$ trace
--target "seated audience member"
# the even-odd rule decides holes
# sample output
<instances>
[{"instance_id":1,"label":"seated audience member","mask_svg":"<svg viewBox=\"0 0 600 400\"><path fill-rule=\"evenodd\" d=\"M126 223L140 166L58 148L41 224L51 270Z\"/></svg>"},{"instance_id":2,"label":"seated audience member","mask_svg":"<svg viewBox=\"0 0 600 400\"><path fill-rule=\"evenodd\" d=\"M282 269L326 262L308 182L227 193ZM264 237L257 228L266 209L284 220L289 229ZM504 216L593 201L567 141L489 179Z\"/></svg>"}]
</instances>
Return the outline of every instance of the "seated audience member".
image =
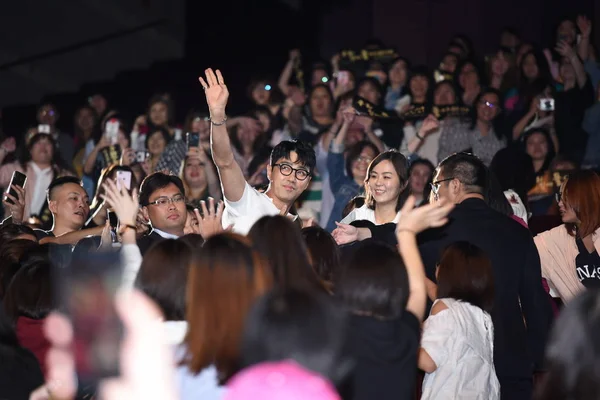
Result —
<instances>
[{"instance_id":1,"label":"seated audience member","mask_svg":"<svg viewBox=\"0 0 600 400\"><path fill-rule=\"evenodd\" d=\"M61 244L74 244L80 239L88 235L100 235L103 227L99 227L81 231L88 217L90 209L89 199L87 194L81 185L79 179L75 177L61 177L52 181L49 186L47 192L48 207L53 216L53 223L52 227L49 231L35 230L36 237L40 240L50 237L53 238L74 232L78 232L78 234L65 237L65 242L52 241Z\"/></svg>"},{"instance_id":2,"label":"seated audience member","mask_svg":"<svg viewBox=\"0 0 600 400\"><path fill-rule=\"evenodd\" d=\"M349 224L354 221L361 220L365 220L370 222L375 225L379 225L397 221L399 217L399 212L406 198L408 181L408 166L406 158L400 153L394 150L390 150L380 154L372 160L368 167L367 174L365 181L365 204L359 208L355 209L341 221L341 224Z\"/></svg>"},{"instance_id":3,"label":"seated audience member","mask_svg":"<svg viewBox=\"0 0 600 400\"><path fill-rule=\"evenodd\" d=\"M186 221L187 215L185 203L185 191L181 179L175 176L158 172L152 174L145 178L140 187L139 200L145 219L149 221L152 227L152 231L138 240L138 245L142 254L143 255L153 243L167 238L174 239L184 235L184 228Z\"/></svg>"},{"instance_id":4,"label":"seated audience member","mask_svg":"<svg viewBox=\"0 0 600 400\"><path fill-rule=\"evenodd\" d=\"M25 207L22 218L26 220L31 216L37 216L45 223L43 216L45 210L46 196L46 191L52 180L64 175L72 175L64 166L63 160L59 156L56 142L50 134L38 133L35 129L33 136L29 135L25 138L26 146L21 153L18 161L5 164L0 167L0 186L7 189L14 171L19 171L27 176L25 199ZM2 162L8 151L4 147L4 151L0 151L0 162ZM10 147L13 152L16 147Z\"/></svg>"},{"instance_id":5,"label":"seated audience member","mask_svg":"<svg viewBox=\"0 0 600 400\"><path fill-rule=\"evenodd\" d=\"M198 207L201 201L206 201L210 197L220 201L221 197L221 192L219 180L212 161L204 148L190 148L181 167L179 175L183 182L187 199L187 203Z\"/></svg>"},{"instance_id":6,"label":"seated audience member","mask_svg":"<svg viewBox=\"0 0 600 400\"><path fill-rule=\"evenodd\" d=\"M538 234L534 239L541 259L542 275L547 281L555 296L559 297L566 303L579 293L587 288L600 288L600 276L597 271L600 266L600 177L595 172L587 170L570 174L566 181L562 184L559 192L556 196L560 209L563 224L550 230Z\"/></svg>"},{"instance_id":7,"label":"seated audience member","mask_svg":"<svg viewBox=\"0 0 600 400\"><path fill-rule=\"evenodd\" d=\"M340 272L340 266L341 260L340 251L333 237L325 230L317 226L302 228L302 235L306 244L311 265L313 270L317 275L327 290L331 293L333 286L333 282L334 276Z\"/></svg>"},{"instance_id":8,"label":"seated audience member","mask_svg":"<svg viewBox=\"0 0 600 400\"><path fill-rule=\"evenodd\" d=\"M241 168L235 161L230 139L225 124L227 118L225 112L228 96L228 91L220 71L216 74L209 68L206 72L206 80L199 78L204 89L211 116L211 133L212 155L220 176L226 205L222 223L224 228L233 225L233 231L245 235L257 220L266 215L288 215L294 219L298 216L288 214L295 201L309 185L316 162L314 148L302 142L283 141L273 148L267 173L270 183L266 191L261 193L252 188L246 181Z\"/></svg>"},{"instance_id":9,"label":"seated audience member","mask_svg":"<svg viewBox=\"0 0 600 400\"><path fill-rule=\"evenodd\" d=\"M21 346L13 327L1 306L0 308L0 358L3 360L0 364L0 392L3 398L10 399L27 399L33 390L43 384L44 378L37 359L30 351Z\"/></svg>"},{"instance_id":10,"label":"seated audience member","mask_svg":"<svg viewBox=\"0 0 600 400\"><path fill-rule=\"evenodd\" d=\"M13 240L18 239L25 239L37 242L35 231L29 227L25 225L17 224L8 224L0 226L0 247Z\"/></svg>"},{"instance_id":11,"label":"seated audience member","mask_svg":"<svg viewBox=\"0 0 600 400\"><path fill-rule=\"evenodd\" d=\"M290 288L286 289L275 288L257 301L248 314L242 340L242 357L244 369L258 363L292 360L301 366L328 379L335 383L341 382L351 369L351 361L344 356L343 348L345 332L345 315L328 296Z\"/></svg>"},{"instance_id":12,"label":"seated audience member","mask_svg":"<svg viewBox=\"0 0 600 400\"><path fill-rule=\"evenodd\" d=\"M214 383L207 386L207 382L204 376L191 373L187 366L178 364L178 360L182 357L184 350L183 342L186 334L188 325L185 318L186 306L186 289L188 272L192 256L192 248L181 239L165 239L152 246L146 253L136 278L135 286L144 293L158 305L164 316L163 326L167 343L171 346L175 356L175 361L173 365L177 367L176 373L180 394L179 399L218 399L222 391Z\"/></svg>"},{"instance_id":13,"label":"seated audience member","mask_svg":"<svg viewBox=\"0 0 600 400\"><path fill-rule=\"evenodd\" d=\"M489 172L481 160L472 155L461 153L446 158L438 166L432 187L434 201L444 200L458 205L449 215L450 223L441 228L425 232L420 238L420 247L429 279L435 281L435 268L444 249L450 244L457 241L467 241L480 248L490 257L496 285L494 300L495 308L492 317L495 326L494 343L494 362L501 389L501 398L514 399L531 399L532 375L536 366L541 366L544 346L551 319L551 309L543 287L538 254L529 231L511 218L496 211L487 204L484 195L490 186Z\"/></svg>"},{"instance_id":14,"label":"seated audience member","mask_svg":"<svg viewBox=\"0 0 600 400\"><path fill-rule=\"evenodd\" d=\"M27 254L37 249L38 247L37 241L26 239L14 239L0 247L0 301L4 297L6 290L15 274L21 267L21 259Z\"/></svg>"},{"instance_id":15,"label":"seated audience member","mask_svg":"<svg viewBox=\"0 0 600 400\"><path fill-rule=\"evenodd\" d=\"M224 389L218 385L224 385L241 367L240 348L244 321L255 300L268 291L273 285L272 273L267 263L251 246L250 239L234 234L226 233L211 237L206 241L198 255L193 260L188 275L186 294L186 317L188 328L184 343L186 353L183 360L193 374L200 374L206 381L212 392Z\"/></svg>"},{"instance_id":16,"label":"seated audience member","mask_svg":"<svg viewBox=\"0 0 600 400\"><path fill-rule=\"evenodd\" d=\"M600 355L596 346L589 345L596 342L598 333L598 315L597 311L600 306L600 293L597 288L579 293L559 315L550 334L548 346L546 350L546 371L536 391L535 400L561 399L586 400L596 399L600 397L600 386L598 378L597 367Z\"/></svg>"},{"instance_id":17,"label":"seated audience member","mask_svg":"<svg viewBox=\"0 0 600 400\"><path fill-rule=\"evenodd\" d=\"M410 192L417 200L417 205L419 206L428 202L430 184L435 168L429 160L425 159L418 159L411 163L408 172L408 180L409 184L408 188Z\"/></svg>"},{"instance_id":18,"label":"seated audience member","mask_svg":"<svg viewBox=\"0 0 600 400\"><path fill-rule=\"evenodd\" d=\"M37 358L43 372L46 376L46 355L51 345L45 337L43 328L45 319L53 308L53 303L51 271L51 264L48 258L49 245L45 245L21 258L22 262L21 268L16 272L7 288L3 301L4 308L8 317L16 327L16 334L21 345L31 351Z\"/></svg>"},{"instance_id":19,"label":"seated audience member","mask_svg":"<svg viewBox=\"0 0 600 400\"><path fill-rule=\"evenodd\" d=\"M493 363L493 343L494 329L490 314L493 305L494 291L493 273L490 260L482 250L467 242L457 242L450 245L444 252L436 272L438 285L436 292L437 298L434 303L429 316L424 324L418 360L418 367L426 372L421 400L432 399L459 399L474 396L481 399L498 400L500 395L500 387Z\"/></svg>"},{"instance_id":20,"label":"seated audience member","mask_svg":"<svg viewBox=\"0 0 600 400\"><path fill-rule=\"evenodd\" d=\"M335 295L351 314L347 330L348 340L347 347L349 354L355 361L355 366L348 381L341 390L342 397L356 400L369 399L409 399L413 395L416 376L417 353L420 337L420 324L424 318L426 302L425 274L416 243L416 234L428 228L446 223L446 215L453 207L452 203L444 206L430 205L414 208L415 199L411 196L402 209L397 231L400 254L393 247L371 240L364 241L358 244L339 276L334 278Z\"/></svg>"},{"instance_id":21,"label":"seated audience member","mask_svg":"<svg viewBox=\"0 0 600 400\"><path fill-rule=\"evenodd\" d=\"M310 267L306 245L301 235L300 229L288 218L281 216L265 216L258 220L252 227L247 236L252 240L254 248L269 262L276 284L281 287L298 286L302 287L307 286L313 289L318 289L322 287L315 272ZM285 243L287 246L273 246L275 242Z\"/></svg>"}]
</instances>

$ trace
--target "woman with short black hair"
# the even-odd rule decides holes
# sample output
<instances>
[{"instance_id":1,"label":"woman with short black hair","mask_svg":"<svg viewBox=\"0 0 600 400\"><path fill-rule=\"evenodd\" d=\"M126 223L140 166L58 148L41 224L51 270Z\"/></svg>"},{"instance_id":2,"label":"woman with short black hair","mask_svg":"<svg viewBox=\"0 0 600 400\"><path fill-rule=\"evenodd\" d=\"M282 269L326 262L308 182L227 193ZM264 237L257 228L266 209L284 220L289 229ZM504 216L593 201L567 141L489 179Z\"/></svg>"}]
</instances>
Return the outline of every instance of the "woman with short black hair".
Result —
<instances>
[{"instance_id":1,"label":"woman with short black hair","mask_svg":"<svg viewBox=\"0 0 600 400\"><path fill-rule=\"evenodd\" d=\"M493 357L493 325L490 314L494 299L494 288L493 273L489 257L479 247L467 242L457 242L450 245L443 253L437 272L437 299L434 303L429 316L424 324L418 360L418 367L426 372L421 399L454 399L475 396L474 398L492 400L499 399L500 387L495 371Z\"/></svg>"}]
</instances>

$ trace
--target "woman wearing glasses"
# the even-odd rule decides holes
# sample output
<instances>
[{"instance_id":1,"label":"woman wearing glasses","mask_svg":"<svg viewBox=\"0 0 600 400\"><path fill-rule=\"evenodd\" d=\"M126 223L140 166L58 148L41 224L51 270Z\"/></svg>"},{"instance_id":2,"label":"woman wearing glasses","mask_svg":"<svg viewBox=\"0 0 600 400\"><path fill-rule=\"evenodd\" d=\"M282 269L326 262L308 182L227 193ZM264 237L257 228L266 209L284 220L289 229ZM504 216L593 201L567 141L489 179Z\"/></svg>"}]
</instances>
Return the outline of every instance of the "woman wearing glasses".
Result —
<instances>
[{"instance_id":1,"label":"woman wearing glasses","mask_svg":"<svg viewBox=\"0 0 600 400\"><path fill-rule=\"evenodd\" d=\"M540 256L542 271L542 276L546 279L556 295L566 302L586 288L600 288L600 178L594 171L586 170L573 173L562 185L560 191L556 196L559 206L563 224L551 230L541 233L534 238Z\"/></svg>"},{"instance_id":2,"label":"woman wearing glasses","mask_svg":"<svg viewBox=\"0 0 600 400\"><path fill-rule=\"evenodd\" d=\"M507 146L503 125L503 114L502 110L503 98L500 92L493 88L489 88L482 91L477 97L473 107L470 125L457 120L454 124L446 125L439 140L438 160L442 160L452 154L467 151L481 159L486 165L490 164L496 152Z\"/></svg>"}]
</instances>

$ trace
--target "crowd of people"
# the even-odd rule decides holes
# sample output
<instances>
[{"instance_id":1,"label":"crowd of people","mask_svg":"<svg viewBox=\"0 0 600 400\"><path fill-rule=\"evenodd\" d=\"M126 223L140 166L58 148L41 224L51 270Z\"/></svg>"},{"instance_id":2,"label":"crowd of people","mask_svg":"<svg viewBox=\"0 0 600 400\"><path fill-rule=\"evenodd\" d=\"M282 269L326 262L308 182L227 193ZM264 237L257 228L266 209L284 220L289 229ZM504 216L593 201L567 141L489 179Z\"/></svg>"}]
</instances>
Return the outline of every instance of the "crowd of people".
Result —
<instances>
[{"instance_id":1,"label":"crowd of people","mask_svg":"<svg viewBox=\"0 0 600 400\"><path fill-rule=\"evenodd\" d=\"M600 394L599 355L593 346L600 293L600 57L590 42L592 22L584 16L559 21L554 48L539 48L521 38L512 28L503 30L497 52L480 59L466 36L453 36L436 69L416 65L376 40L357 52L344 51L304 73L300 51L293 50L277 81L257 77L247 88L254 107L244 115L227 115L229 92L222 72L208 68L198 79L199 99L203 90L206 103L190 111L183 125L173 121L173 105L169 92L151 97L147 112L131 124L98 93L75 113L73 136L56 128L59 112L52 103L39 106L36 126L0 142L0 173L4 216L0 231L0 398L15 399L313 399L596 399Z\"/></svg>"}]
</instances>

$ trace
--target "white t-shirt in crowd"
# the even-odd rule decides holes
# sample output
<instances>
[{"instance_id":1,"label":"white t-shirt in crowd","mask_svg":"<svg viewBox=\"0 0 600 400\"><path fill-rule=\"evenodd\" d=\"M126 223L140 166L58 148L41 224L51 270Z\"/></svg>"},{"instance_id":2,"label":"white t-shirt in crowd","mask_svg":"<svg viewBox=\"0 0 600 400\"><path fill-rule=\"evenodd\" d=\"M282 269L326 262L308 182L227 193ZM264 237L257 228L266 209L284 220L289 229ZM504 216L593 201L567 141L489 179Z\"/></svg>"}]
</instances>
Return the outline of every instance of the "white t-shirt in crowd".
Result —
<instances>
[{"instance_id":1,"label":"white t-shirt in crowd","mask_svg":"<svg viewBox=\"0 0 600 400\"><path fill-rule=\"evenodd\" d=\"M233 224L233 232L243 235L247 234L256 221L265 216L272 216L280 214L280 210L273 204L272 199L265 194L260 192L253 188L246 182L242 197L239 201L234 202L224 199L225 207L222 219L222 224L225 229ZM288 217L295 219L297 216L288 213Z\"/></svg>"},{"instance_id":2,"label":"white t-shirt in crowd","mask_svg":"<svg viewBox=\"0 0 600 400\"><path fill-rule=\"evenodd\" d=\"M369 208L366 204L358 208L356 208L349 213L344 219L340 222L344 224L349 224L354 221L359 220L366 220L371 222L376 225L381 225L376 222L374 209ZM398 212L394 220L389 222L397 223L400 217L400 212Z\"/></svg>"},{"instance_id":3,"label":"white t-shirt in crowd","mask_svg":"<svg viewBox=\"0 0 600 400\"><path fill-rule=\"evenodd\" d=\"M36 176L35 182L35 186L32 191L32 198L31 203L30 210L32 214L36 214L40 212L46 201L46 191L48 187L52 181L53 177L53 171L51 167L48 167L44 169L39 168L34 162L31 162L31 166Z\"/></svg>"},{"instance_id":4,"label":"white t-shirt in crowd","mask_svg":"<svg viewBox=\"0 0 600 400\"><path fill-rule=\"evenodd\" d=\"M421 400L463 399L484 400L498 400L500 396L500 385L495 371L493 359L493 325L490 315L481 309L466 302L458 301L454 299L444 298L435 301L442 301L448 308L434 315L430 315L424 323L421 346L429 355L438 367L433 373L425 375Z\"/></svg>"}]
</instances>

